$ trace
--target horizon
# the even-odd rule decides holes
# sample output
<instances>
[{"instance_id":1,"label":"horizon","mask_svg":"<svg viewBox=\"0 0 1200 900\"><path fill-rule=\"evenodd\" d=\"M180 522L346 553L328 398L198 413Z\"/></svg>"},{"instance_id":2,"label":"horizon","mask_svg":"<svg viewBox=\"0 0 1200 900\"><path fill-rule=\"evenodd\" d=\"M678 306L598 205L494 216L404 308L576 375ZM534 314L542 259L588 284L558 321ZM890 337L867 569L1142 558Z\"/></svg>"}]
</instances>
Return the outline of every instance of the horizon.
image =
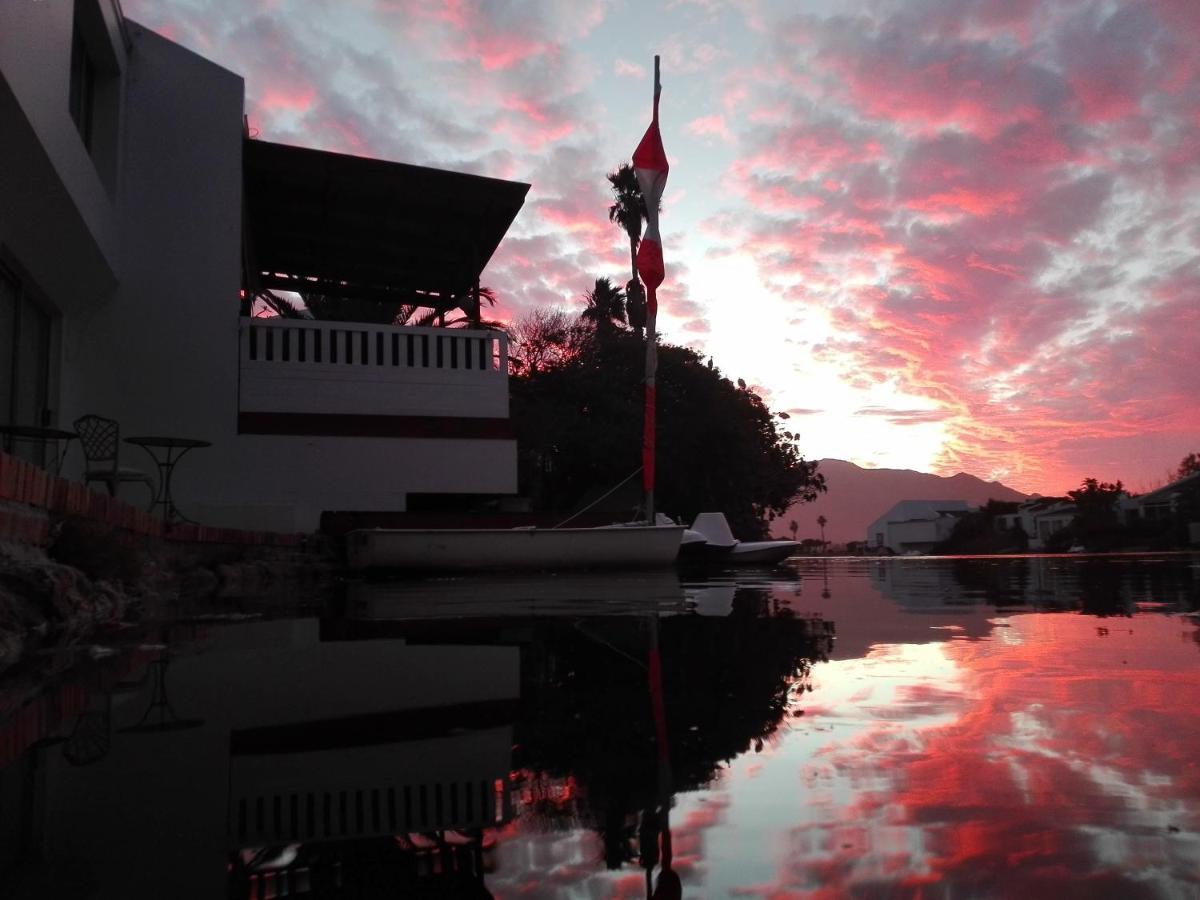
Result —
<instances>
[{"instance_id":1,"label":"horizon","mask_svg":"<svg viewBox=\"0 0 1200 900\"><path fill-rule=\"evenodd\" d=\"M790 414L803 455L949 476L959 471L1027 493L1059 494L1092 477L1148 491L1200 446L1200 368L1193 363L1200 317L1200 67L1191 40L1200 34L1200 6L1172 2L964 3L941 0L805 4L673 0L638 9L636 38L623 26L635 7L621 2L494 4L422 1L335 6L299 0L231 4L217 0L124 0L128 17L244 76L249 125L266 140L530 182L530 197L483 275L510 320L539 305L578 309L594 278L628 279L628 239L607 219L609 171L628 159L649 118L653 55L662 54L662 128L671 168L662 221L668 277L660 292L662 337L710 356L726 375L747 380L773 409Z\"/></svg>"}]
</instances>

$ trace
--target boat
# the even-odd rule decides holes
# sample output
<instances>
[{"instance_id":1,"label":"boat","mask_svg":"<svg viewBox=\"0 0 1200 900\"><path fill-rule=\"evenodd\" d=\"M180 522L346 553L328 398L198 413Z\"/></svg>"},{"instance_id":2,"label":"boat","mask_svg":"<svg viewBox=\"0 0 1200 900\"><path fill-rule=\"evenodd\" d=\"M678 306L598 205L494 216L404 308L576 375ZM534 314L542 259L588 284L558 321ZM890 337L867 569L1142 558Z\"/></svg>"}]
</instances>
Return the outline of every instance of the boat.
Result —
<instances>
[{"instance_id":1,"label":"boat","mask_svg":"<svg viewBox=\"0 0 1200 900\"><path fill-rule=\"evenodd\" d=\"M349 569L356 571L384 569L419 571L543 570L665 567L673 564L679 552L684 526L678 525L636 523L589 528L437 529L358 529L347 533L346 546Z\"/></svg>"},{"instance_id":2,"label":"boat","mask_svg":"<svg viewBox=\"0 0 1200 900\"><path fill-rule=\"evenodd\" d=\"M740 541L733 536L724 514L720 512L702 512L696 516L690 530L700 534L706 539L706 552L703 558L706 562L734 566L757 565L773 565L779 563L798 552L800 546L798 542L790 540Z\"/></svg>"}]
</instances>

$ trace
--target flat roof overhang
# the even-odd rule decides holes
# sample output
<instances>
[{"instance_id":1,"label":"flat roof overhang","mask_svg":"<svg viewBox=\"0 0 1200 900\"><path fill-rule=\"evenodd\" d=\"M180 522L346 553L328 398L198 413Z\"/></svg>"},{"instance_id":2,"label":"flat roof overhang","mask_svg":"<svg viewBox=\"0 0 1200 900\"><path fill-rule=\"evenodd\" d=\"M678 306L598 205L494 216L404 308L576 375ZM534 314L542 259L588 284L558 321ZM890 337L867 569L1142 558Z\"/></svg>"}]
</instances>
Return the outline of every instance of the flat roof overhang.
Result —
<instances>
[{"instance_id":1,"label":"flat roof overhang","mask_svg":"<svg viewBox=\"0 0 1200 900\"><path fill-rule=\"evenodd\" d=\"M530 184L247 139L244 145L244 287L251 292L274 289L450 308L473 287L524 203Z\"/></svg>"}]
</instances>

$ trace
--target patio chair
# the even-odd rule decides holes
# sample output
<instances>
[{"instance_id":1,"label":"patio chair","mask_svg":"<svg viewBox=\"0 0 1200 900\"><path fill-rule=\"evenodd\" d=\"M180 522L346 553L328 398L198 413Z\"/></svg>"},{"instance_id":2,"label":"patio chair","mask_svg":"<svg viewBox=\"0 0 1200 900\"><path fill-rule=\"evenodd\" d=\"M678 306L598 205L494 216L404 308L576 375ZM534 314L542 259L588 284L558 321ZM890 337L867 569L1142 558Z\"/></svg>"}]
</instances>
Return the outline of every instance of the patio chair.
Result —
<instances>
[{"instance_id":1,"label":"patio chair","mask_svg":"<svg viewBox=\"0 0 1200 900\"><path fill-rule=\"evenodd\" d=\"M86 458L86 466L83 478L85 484L97 481L104 483L110 495L115 497L118 485L123 482L140 482L146 484L151 494L151 506L157 493L156 483L150 475L138 469L119 466L120 435L119 423L115 420L91 414L80 417L73 422Z\"/></svg>"}]
</instances>

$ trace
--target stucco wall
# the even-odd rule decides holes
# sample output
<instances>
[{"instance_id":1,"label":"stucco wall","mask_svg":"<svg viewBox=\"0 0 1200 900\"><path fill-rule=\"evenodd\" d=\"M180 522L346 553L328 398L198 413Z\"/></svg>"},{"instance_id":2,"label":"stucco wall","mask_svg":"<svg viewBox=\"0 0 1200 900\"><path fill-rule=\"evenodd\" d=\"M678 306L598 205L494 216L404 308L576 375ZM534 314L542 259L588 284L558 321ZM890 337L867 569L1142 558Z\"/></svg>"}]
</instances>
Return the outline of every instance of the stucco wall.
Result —
<instances>
[{"instance_id":1,"label":"stucco wall","mask_svg":"<svg viewBox=\"0 0 1200 900\"><path fill-rule=\"evenodd\" d=\"M0 209L0 246L9 263L58 311L85 308L105 299L113 289L119 264L120 241L114 200L118 187L112 155L120 151L120 134L102 134L101 166L114 175L107 185L72 120L69 109L71 51L75 4L68 0L18 1L0 3ZM119 118L121 102L119 72L128 62L111 5L97 1L86 7L95 25L91 35L112 78L99 100L113 108L114 119Z\"/></svg>"}]
</instances>

